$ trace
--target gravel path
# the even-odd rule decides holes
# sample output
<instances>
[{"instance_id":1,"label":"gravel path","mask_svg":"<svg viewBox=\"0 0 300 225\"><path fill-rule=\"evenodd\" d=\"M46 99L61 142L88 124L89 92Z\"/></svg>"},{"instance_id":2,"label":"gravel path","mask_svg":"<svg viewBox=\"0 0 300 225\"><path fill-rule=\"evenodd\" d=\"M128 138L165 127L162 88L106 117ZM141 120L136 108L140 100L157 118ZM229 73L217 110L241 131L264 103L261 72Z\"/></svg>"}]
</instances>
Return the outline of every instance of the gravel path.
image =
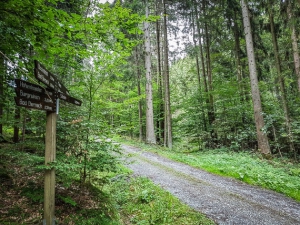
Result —
<instances>
[{"instance_id":1,"label":"gravel path","mask_svg":"<svg viewBox=\"0 0 300 225\"><path fill-rule=\"evenodd\" d=\"M195 209L205 214L218 224L243 225L300 225L300 203L292 200L280 194L253 186L245 184L234 179L226 178L211 174L202 170L191 167L187 165L170 160L153 153L146 152L134 147L123 145L122 147L125 154L129 156L126 161L126 165L133 170L135 175L147 177L160 186L171 193L185 203Z\"/></svg>"}]
</instances>

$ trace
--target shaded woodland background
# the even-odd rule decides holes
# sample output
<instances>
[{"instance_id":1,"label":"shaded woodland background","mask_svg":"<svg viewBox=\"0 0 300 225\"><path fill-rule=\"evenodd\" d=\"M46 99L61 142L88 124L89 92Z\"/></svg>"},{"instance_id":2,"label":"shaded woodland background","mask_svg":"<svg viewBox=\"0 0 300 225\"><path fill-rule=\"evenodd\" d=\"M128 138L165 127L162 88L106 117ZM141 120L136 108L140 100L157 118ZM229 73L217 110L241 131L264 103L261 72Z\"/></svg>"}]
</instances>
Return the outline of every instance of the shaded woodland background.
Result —
<instances>
[{"instance_id":1,"label":"shaded woodland background","mask_svg":"<svg viewBox=\"0 0 300 225\"><path fill-rule=\"evenodd\" d=\"M26 140L26 132L33 133L38 140L43 140L44 130L44 112L17 108L14 101L13 79L20 78L36 83L33 73L34 60L40 61L70 89L71 95L83 101L83 106L78 108L62 102L58 125L58 147L84 159L88 149L92 148L90 140L96 137L104 139L116 134L134 137L149 143L155 143L171 148L175 146L185 146L197 150L225 147L237 151L247 150L262 151L258 142L257 121L254 120L253 92L251 92L251 84L243 21L242 6L247 6L252 34L259 93L261 100L263 124L259 130L267 139L270 153L298 158L300 141L299 116L300 67L299 54L299 24L300 2L295 0L274 1L270 0L248 2L232 0L223 1L203 0L169 1L137 1L133 0L117 1L111 4L101 4L96 1L76 0L23 1L17 0L4 0L0 7L0 134L5 140L17 142Z\"/></svg>"}]
</instances>

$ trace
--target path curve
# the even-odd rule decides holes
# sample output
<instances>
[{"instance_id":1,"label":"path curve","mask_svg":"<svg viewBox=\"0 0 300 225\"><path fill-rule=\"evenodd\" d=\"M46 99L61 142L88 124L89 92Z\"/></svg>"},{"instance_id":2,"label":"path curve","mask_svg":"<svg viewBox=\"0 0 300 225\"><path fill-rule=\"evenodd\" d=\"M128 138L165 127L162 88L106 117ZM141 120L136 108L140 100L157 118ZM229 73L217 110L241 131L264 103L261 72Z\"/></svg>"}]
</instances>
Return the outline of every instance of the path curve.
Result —
<instances>
[{"instance_id":1,"label":"path curve","mask_svg":"<svg viewBox=\"0 0 300 225\"><path fill-rule=\"evenodd\" d=\"M126 166L133 170L135 175L147 177L191 207L205 214L218 224L235 225L300 225L300 203L297 202L283 195L257 187L245 184L241 182L230 178L226 178L211 174L202 170L177 162L168 159L153 153L147 152L131 146L122 145L123 152L128 156L131 156L126 159Z\"/></svg>"}]
</instances>

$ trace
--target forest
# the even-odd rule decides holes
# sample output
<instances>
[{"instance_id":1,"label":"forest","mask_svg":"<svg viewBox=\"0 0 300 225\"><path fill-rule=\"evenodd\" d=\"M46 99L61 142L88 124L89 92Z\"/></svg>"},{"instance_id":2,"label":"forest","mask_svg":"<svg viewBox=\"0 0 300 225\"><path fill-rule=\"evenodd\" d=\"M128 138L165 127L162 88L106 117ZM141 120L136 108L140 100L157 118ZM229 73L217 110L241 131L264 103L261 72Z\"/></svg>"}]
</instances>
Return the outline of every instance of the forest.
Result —
<instances>
[{"instance_id":1,"label":"forest","mask_svg":"<svg viewBox=\"0 0 300 225\"><path fill-rule=\"evenodd\" d=\"M27 154L23 162L34 174L55 167L58 181L67 186L77 179L81 185L101 180L101 184L107 183L107 175L117 172L120 149L113 139L123 137L171 151L186 150L190 152L200 152L208 150L257 153L266 160L284 158L299 166L300 154L300 60L299 56L300 22L300 0L249 0L114 0L109 2L94 0L0 0L0 178L4 179L10 163L21 154ZM68 94L82 102L81 106L60 101L56 130L56 160L51 164L44 165L45 132L46 118L45 111L16 106L16 79L32 83L46 89L46 85L35 78L35 64L37 60L68 89ZM61 197L61 201L73 205L73 199Z\"/></svg>"}]
</instances>

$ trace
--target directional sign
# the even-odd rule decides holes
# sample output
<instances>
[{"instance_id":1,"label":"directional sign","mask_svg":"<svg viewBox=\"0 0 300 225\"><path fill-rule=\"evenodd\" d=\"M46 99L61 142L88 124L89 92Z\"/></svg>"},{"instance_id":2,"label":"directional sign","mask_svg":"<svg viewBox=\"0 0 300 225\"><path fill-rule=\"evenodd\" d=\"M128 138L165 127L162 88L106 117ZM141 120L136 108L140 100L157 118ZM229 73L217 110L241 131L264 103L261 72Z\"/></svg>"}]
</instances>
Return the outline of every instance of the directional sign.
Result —
<instances>
[{"instance_id":1,"label":"directional sign","mask_svg":"<svg viewBox=\"0 0 300 225\"><path fill-rule=\"evenodd\" d=\"M58 94L58 98L65 101L68 101L68 98L71 97L63 93L59 92Z\"/></svg>"},{"instance_id":2,"label":"directional sign","mask_svg":"<svg viewBox=\"0 0 300 225\"><path fill-rule=\"evenodd\" d=\"M15 88L15 91L18 97L25 98L31 100L42 101L40 102L50 103L54 104L55 100L55 99L53 96L52 99L49 95L45 94L41 94L28 91L23 89L17 88Z\"/></svg>"},{"instance_id":3,"label":"directional sign","mask_svg":"<svg viewBox=\"0 0 300 225\"><path fill-rule=\"evenodd\" d=\"M15 79L16 86L19 88L21 88L25 90L32 91L39 93L44 93L44 88L41 87L41 86L34 84L33 84L29 82L18 79Z\"/></svg>"},{"instance_id":4,"label":"directional sign","mask_svg":"<svg viewBox=\"0 0 300 225\"><path fill-rule=\"evenodd\" d=\"M48 90L50 89L45 89L42 87L38 85L25 81L19 79L15 79L15 81L17 88L15 88L15 90L18 96L32 99L39 100L43 97L47 97L51 99L51 100L55 102L56 97L55 92ZM38 97L35 96L40 96Z\"/></svg>"},{"instance_id":5,"label":"directional sign","mask_svg":"<svg viewBox=\"0 0 300 225\"><path fill-rule=\"evenodd\" d=\"M78 106L81 106L82 102L79 100L70 96L69 97L67 101L68 102L74 104Z\"/></svg>"},{"instance_id":6,"label":"directional sign","mask_svg":"<svg viewBox=\"0 0 300 225\"><path fill-rule=\"evenodd\" d=\"M73 104L78 105L76 106L81 106L82 102L79 100L75 98L68 95L66 95L62 93L58 93L58 98L65 101L70 103Z\"/></svg>"},{"instance_id":7,"label":"directional sign","mask_svg":"<svg viewBox=\"0 0 300 225\"><path fill-rule=\"evenodd\" d=\"M55 93L44 89L41 86L30 83L19 79L15 79L16 86L15 91L17 95L15 99L17 105L23 107L36 109L50 111L55 111L56 109L56 97Z\"/></svg>"},{"instance_id":8,"label":"directional sign","mask_svg":"<svg viewBox=\"0 0 300 225\"><path fill-rule=\"evenodd\" d=\"M36 60L35 61L35 77L44 84L46 85L50 88L54 90L65 94L69 94L69 92L65 86L57 79L57 77L50 72L40 63Z\"/></svg>"},{"instance_id":9,"label":"directional sign","mask_svg":"<svg viewBox=\"0 0 300 225\"><path fill-rule=\"evenodd\" d=\"M15 97L15 101L17 105L22 107L35 109L49 111L55 111L56 109L55 104L51 103L49 103L33 100L25 98Z\"/></svg>"},{"instance_id":10,"label":"directional sign","mask_svg":"<svg viewBox=\"0 0 300 225\"><path fill-rule=\"evenodd\" d=\"M57 80L57 90L58 92L63 93L67 95L69 95L69 92L63 84L62 86L62 83Z\"/></svg>"}]
</instances>

